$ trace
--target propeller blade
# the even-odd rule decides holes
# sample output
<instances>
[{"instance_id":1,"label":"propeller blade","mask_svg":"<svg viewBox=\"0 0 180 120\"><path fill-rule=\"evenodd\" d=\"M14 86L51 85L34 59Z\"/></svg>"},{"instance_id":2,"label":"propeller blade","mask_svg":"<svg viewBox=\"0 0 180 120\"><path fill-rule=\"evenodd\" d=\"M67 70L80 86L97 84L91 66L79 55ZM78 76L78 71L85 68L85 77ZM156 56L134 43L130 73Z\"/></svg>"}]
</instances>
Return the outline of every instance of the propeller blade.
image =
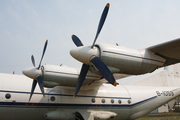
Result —
<instances>
[{"instance_id":1,"label":"propeller blade","mask_svg":"<svg viewBox=\"0 0 180 120\"><path fill-rule=\"evenodd\" d=\"M107 16L110 4L108 2L105 7L101 17L100 20L97 31L94 41L91 47L92 48L93 48L96 41L98 37L98 35L99 35L105 21Z\"/></svg>"},{"instance_id":2,"label":"propeller blade","mask_svg":"<svg viewBox=\"0 0 180 120\"><path fill-rule=\"evenodd\" d=\"M46 40L44 47L42 56L39 64L38 69L40 68L43 57L47 47L48 40Z\"/></svg>"},{"instance_id":3,"label":"propeller blade","mask_svg":"<svg viewBox=\"0 0 180 120\"><path fill-rule=\"evenodd\" d=\"M114 77L113 76L111 72L106 65L102 62L100 58L96 57L91 60L91 61L93 64L98 70L101 75L110 83L115 86L117 85L117 84Z\"/></svg>"},{"instance_id":4,"label":"propeller blade","mask_svg":"<svg viewBox=\"0 0 180 120\"><path fill-rule=\"evenodd\" d=\"M75 92L73 98L75 98L81 87L85 79L85 78L90 66L85 64L83 64L81 70L78 80L76 86Z\"/></svg>"},{"instance_id":5,"label":"propeller blade","mask_svg":"<svg viewBox=\"0 0 180 120\"><path fill-rule=\"evenodd\" d=\"M41 91L44 97L45 97L44 90L43 82L42 77L40 74L37 78L38 83Z\"/></svg>"},{"instance_id":6,"label":"propeller blade","mask_svg":"<svg viewBox=\"0 0 180 120\"><path fill-rule=\"evenodd\" d=\"M79 38L75 35L72 35L71 37L74 43L77 47L82 46L83 46L83 44Z\"/></svg>"},{"instance_id":7,"label":"propeller blade","mask_svg":"<svg viewBox=\"0 0 180 120\"><path fill-rule=\"evenodd\" d=\"M33 94L36 86L37 84L37 80L33 80L31 92L29 100L30 101Z\"/></svg>"},{"instance_id":8,"label":"propeller blade","mask_svg":"<svg viewBox=\"0 0 180 120\"><path fill-rule=\"evenodd\" d=\"M31 57L31 61L32 61L34 68L35 66L35 60L33 55Z\"/></svg>"}]
</instances>

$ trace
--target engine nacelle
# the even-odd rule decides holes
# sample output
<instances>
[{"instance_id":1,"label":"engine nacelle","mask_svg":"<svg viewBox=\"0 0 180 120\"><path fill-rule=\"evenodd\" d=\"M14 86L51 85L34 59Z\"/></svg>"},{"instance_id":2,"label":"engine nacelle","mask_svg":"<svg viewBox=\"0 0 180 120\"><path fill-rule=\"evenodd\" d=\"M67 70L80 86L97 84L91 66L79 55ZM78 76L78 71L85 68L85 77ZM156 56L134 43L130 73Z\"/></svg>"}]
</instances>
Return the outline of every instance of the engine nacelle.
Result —
<instances>
[{"instance_id":1,"label":"engine nacelle","mask_svg":"<svg viewBox=\"0 0 180 120\"><path fill-rule=\"evenodd\" d=\"M62 111L51 111L53 112L46 113L44 116L46 120L75 120L75 113L68 112Z\"/></svg>"},{"instance_id":2,"label":"engine nacelle","mask_svg":"<svg viewBox=\"0 0 180 120\"><path fill-rule=\"evenodd\" d=\"M59 86L59 83L47 81L43 81L44 87L51 88L56 87L54 86Z\"/></svg>"},{"instance_id":3,"label":"engine nacelle","mask_svg":"<svg viewBox=\"0 0 180 120\"><path fill-rule=\"evenodd\" d=\"M70 86L75 87L79 76L80 70L80 69L73 68L64 66L46 65L44 65L41 67L43 80L44 82L44 86L47 87L51 88L57 86ZM90 71L88 71L86 79L83 84L84 85L86 85L94 81L95 80L99 80L103 77L100 75L95 74Z\"/></svg>"},{"instance_id":4,"label":"engine nacelle","mask_svg":"<svg viewBox=\"0 0 180 120\"><path fill-rule=\"evenodd\" d=\"M163 58L146 49L139 50L123 47L125 46L118 46L107 44L98 44L95 46L99 47L100 51L100 59L108 66L116 68L120 70L119 74L120 73L125 74L138 75L152 72L153 71L158 68L163 66L166 60Z\"/></svg>"}]
</instances>

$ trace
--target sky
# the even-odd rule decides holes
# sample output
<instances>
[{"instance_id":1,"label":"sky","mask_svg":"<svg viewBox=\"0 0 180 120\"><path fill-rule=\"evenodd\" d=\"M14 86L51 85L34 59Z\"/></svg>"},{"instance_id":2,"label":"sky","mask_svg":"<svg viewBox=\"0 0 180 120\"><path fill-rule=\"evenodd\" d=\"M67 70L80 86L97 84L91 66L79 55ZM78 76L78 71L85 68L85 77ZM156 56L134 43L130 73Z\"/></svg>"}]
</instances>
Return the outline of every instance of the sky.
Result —
<instances>
[{"instance_id":1,"label":"sky","mask_svg":"<svg viewBox=\"0 0 180 120\"><path fill-rule=\"evenodd\" d=\"M81 67L82 63L79 62L71 57L69 53L70 50L76 47L71 39L71 35L74 34L80 38L84 45L92 45L97 29L100 17L104 8L107 3L110 3L110 9L106 21L96 42L97 43L119 44L131 48L140 49L149 47L161 43L180 38L180 0L105 0L86 0L88 1L80 0L37 0L0 0L0 59L0 73L9 73L22 74L22 70L33 66L31 60L31 55L34 55L37 67L38 66L46 39L49 41L42 64L47 64L58 65L63 64L69 67Z\"/></svg>"}]
</instances>

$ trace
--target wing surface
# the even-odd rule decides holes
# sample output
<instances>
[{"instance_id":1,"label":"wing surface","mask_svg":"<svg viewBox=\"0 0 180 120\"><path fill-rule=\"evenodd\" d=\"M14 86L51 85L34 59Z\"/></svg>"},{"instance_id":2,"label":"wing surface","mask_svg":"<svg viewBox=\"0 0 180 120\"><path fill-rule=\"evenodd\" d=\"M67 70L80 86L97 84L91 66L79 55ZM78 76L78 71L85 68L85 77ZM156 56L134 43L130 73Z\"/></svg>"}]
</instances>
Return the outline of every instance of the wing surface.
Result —
<instances>
[{"instance_id":1,"label":"wing surface","mask_svg":"<svg viewBox=\"0 0 180 120\"><path fill-rule=\"evenodd\" d=\"M180 38L178 39L177 39L163 43L153 46L152 46L148 48L146 49L148 49L157 55L162 57L166 59L166 61L164 65L165 66L166 66L180 62Z\"/></svg>"}]
</instances>

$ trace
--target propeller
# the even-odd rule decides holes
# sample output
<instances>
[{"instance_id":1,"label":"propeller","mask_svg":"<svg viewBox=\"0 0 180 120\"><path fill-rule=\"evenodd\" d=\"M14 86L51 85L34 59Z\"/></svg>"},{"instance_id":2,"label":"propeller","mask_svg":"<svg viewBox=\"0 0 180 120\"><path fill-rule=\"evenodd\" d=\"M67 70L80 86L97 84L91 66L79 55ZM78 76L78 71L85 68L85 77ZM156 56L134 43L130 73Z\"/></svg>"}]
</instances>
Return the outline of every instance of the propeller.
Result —
<instances>
[{"instance_id":1,"label":"propeller","mask_svg":"<svg viewBox=\"0 0 180 120\"><path fill-rule=\"evenodd\" d=\"M37 82L37 80L33 80L32 87L29 100L30 101L35 89Z\"/></svg>"},{"instance_id":2,"label":"propeller","mask_svg":"<svg viewBox=\"0 0 180 120\"><path fill-rule=\"evenodd\" d=\"M47 46L48 40L46 40L43 51L42 55L38 68L39 69L41 65L42 60L44 56Z\"/></svg>"},{"instance_id":3,"label":"propeller","mask_svg":"<svg viewBox=\"0 0 180 120\"><path fill-rule=\"evenodd\" d=\"M97 49L95 48L94 47L96 41L100 33L107 16L110 4L108 2L105 7L101 16L100 20L96 34L94 41L91 47L89 46L83 46L82 42L81 41L76 35L72 35L72 39L75 44L78 48L76 48L70 51L71 56L83 63L80 74L78 78L78 80L76 86L75 92L73 98L75 98L79 91L84 81L90 66L88 65L93 65L106 80L113 85L116 86L117 84L114 77L113 76L111 72L108 68L98 56L99 56L99 53Z\"/></svg>"},{"instance_id":4,"label":"propeller","mask_svg":"<svg viewBox=\"0 0 180 120\"><path fill-rule=\"evenodd\" d=\"M80 40L76 35L72 35L72 39L74 43L77 47L82 46L83 46L82 42Z\"/></svg>"},{"instance_id":5,"label":"propeller","mask_svg":"<svg viewBox=\"0 0 180 120\"><path fill-rule=\"evenodd\" d=\"M35 68L36 64L35 66L35 60L33 55L32 54L31 59L32 63Z\"/></svg>"},{"instance_id":6,"label":"propeller","mask_svg":"<svg viewBox=\"0 0 180 120\"><path fill-rule=\"evenodd\" d=\"M75 98L82 85L88 71L90 66L85 64L83 64L82 67L80 74L78 78L78 80L76 86L75 92L73 98Z\"/></svg>"},{"instance_id":7,"label":"propeller","mask_svg":"<svg viewBox=\"0 0 180 120\"><path fill-rule=\"evenodd\" d=\"M102 28L107 16L109 9L110 5L108 2L105 7L101 16L100 20L96 34L94 41L91 47L92 48L93 48L96 41L100 33ZM76 35L72 35L72 39L75 44L77 47L82 46L83 46L82 42L81 41Z\"/></svg>"},{"instance_id":8,"label":"propeller","mask_svg":"<svg viewBox=\"0 0 180 120\"><path fill-rule=\"evenodd\" d=\"M99 25L97 31L93 44L91 47L92 48L93 48L96 41L100 33L102 28L107 16L109 9L110 4L108 3L107 3L103 11L102 15L100 19Z\"/></svg>"},{"instance_id":9,"label":"propeller","mask_svg":"<svg viewBox=\"0 0 180 120\"><path fill-rule=\"evenodd\" d=\"M44 56L47 46L48 40L46 40L43 51L41 59L38 67L36 67L35 62L34 56L32 54L31 59L32 63L34 67L35 68L31 68L29 69L23 70L23 74L31 78L33 78L33 80L30 96L29 101L30 101L35 89L35 88L37 84L37 82L44 97L45 97L44 88L41 72L41 68L40 70L42 60Z\"/></svg>"},{"instance_id":10,"label":"propeller","mask_svg":"<svg viewBox=\"0 0 180 120\"><path fill-rule=\"evenodd\" d=\"M113 76L111 72L108 68L102 61L100 58L96 57L91 60L92 64L96 67L101 75L110 83L115 86L117 85L117 84L114 77Z\"/></svg>"}]
</instances>

